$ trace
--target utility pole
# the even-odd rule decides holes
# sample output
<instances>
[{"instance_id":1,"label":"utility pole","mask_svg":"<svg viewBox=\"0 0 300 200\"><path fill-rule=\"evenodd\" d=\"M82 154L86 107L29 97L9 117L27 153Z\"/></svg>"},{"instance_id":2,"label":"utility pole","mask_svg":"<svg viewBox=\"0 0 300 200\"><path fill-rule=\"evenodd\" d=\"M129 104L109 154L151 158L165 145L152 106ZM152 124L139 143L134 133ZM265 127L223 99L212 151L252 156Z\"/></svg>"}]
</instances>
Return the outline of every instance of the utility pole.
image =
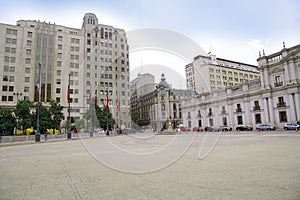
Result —
<instances>
[{"instance_id":1,"label":"utility pole","mask_svg":"<svg viewBox=\"0 0 300 200\"><path fill-rule=\"evenodd\" d=\"M68 81L68 92L67 96L68 94L67 100L68 98L68 126L67 139L71 139L71 124L70 109L71 109L70 106L70 74L67 76L69 76Z\"/></svg>"}]
</instances>

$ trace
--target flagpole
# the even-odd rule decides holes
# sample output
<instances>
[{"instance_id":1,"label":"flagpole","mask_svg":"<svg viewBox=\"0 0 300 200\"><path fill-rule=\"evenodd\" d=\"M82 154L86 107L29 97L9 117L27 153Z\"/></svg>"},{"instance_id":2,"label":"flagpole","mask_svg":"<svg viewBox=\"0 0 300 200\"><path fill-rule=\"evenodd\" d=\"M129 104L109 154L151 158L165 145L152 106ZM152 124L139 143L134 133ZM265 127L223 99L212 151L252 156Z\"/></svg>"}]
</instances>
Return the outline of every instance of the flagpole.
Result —
<instances>
[{"instance_id":1,"label":"flagpole","mask_svg":"<svg viewBox=\"0 0 300 200\"><path fill-rule=\"evenodd\" d=\"M109 136L109 132L108 119L109 105L108 90L106 92L106 111L107 109L106 114L106 135Z\"/></svg>"},{"instance_id":2,"label":"flagpole","mask_svg":"<svg viewBox=\"0 0 300 200\"><path fill-rule=\"evenodd\" d=\"M39 65L38 70L38 86L37 84L38 89L37 87L38 93L38 98L37 113L37 130L35 136L35 142L40 142L40 118L39 120L40 116L40 93L41 87L40 72L41 65L39 62L38 67Z\"/></svg>"},{"instance_id":3,"label":"flagpole","mask_svg":"<svg viewBox=\"0 0 300 200\"><path fill-rule=\"evenodd\" d=\"M68 74L68 95L67 93L68 97L67 100L68 98L68 126L67 139L71 139L71 125L70 110L70 74Z\"/></svg>"}]
</instances>

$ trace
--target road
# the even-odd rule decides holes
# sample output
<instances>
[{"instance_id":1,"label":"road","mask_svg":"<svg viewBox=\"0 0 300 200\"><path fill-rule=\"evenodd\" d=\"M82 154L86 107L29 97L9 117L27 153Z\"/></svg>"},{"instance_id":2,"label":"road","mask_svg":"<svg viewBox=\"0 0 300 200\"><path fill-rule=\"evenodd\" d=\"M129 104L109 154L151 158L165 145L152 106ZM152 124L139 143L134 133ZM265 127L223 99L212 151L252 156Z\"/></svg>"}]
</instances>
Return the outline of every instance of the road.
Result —
<instances>
[{"instance_id":1,"label":"road","mask_svg":"<svg viewBox=\"0 0 300 200\"><path fill-rule=\"evenodd\" d=\"M214 140L218 134L212 133L207 137L204 133L173 136L169 135L157 135L149 138L144 135L89 138L66 141L33 144L6 146L0 147L0 199L147 199L246 199L268 199L272 200L293 199L300 199L300 134L293 132L267 132L261 133L253 132L223 133L218 139L208 155L200 160L198 155L204 140Z\"/></svg>"}]
</instances>

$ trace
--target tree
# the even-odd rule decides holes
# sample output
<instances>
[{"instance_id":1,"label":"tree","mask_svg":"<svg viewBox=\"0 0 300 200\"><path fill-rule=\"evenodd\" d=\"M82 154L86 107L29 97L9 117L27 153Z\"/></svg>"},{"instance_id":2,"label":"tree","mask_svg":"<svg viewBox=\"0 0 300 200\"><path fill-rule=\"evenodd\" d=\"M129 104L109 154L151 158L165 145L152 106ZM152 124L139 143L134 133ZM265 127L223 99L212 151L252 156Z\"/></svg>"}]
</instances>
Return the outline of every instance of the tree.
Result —
<instances>
[{"instance_id":1,"label":"tree","mask_svg":"<svg viewBox=\"0 0 300 200\"><path fill-rule=\"evenodd\" d=\"M97 119L100 126L101 127L104 129L106 129L107 118L108 120L108 127L109 129L113 128L115 123L115 119L111 117L113 116L112 115L110 111L111 110L108 110L104 105L101 109L100 107L96 105L95 107Z\"/></svg>"},{"instance_id":2,"label":"tree","mask_svg":"<svg viewBox=\"0 0 300 200\"><path fill-rule=\"evenodd\" d=\"M44 134L45 132L46 134L46 129L47 129L51 128L52 124L51 117L51 115L48 109L40 103L39 109L40 109L39 121L39 125L40 133ZM36 115L38 107L38 102L36 105L36 111L33 115L33 125L35 130L37 130L37 115Z\"/></svg>"},{"instance_id":3,"label":"tree","mask_svg":"<svg viewBox=\"0 0 300 200\"><path fill-rule=\"evenodd\" d=\"M28 100L19 100L14 111L17 121L17 127L18 129L22 129L22 131L27 130L25 129L30 128L33 126L34 122L33 116L30 111L34 106L33 107L33 103Z\"/></svg>"},{"instance_id":4,"label":"tree","mask_svg":"<svg viewBox=\"0 0 300 200\"><path fill-rule=\"evenodd\" d=\"M65 119L65 118L62 111L63 111L63 107L61 105L54 101L52 101L50 102L51 108L50 106L49 111L51 116L51 120L52 124L51 125L51 129L52 127L54 132L55 129L60 130L60 124L63 119Z\"/></svg>"},{"instance_id":5,"label":"tree","mask_svg":"<svg viewBox=\"0 0 300 200\"><path fill-rule=\"evenodd\" d=\"M12 110L11 110L7 108L0 108L0 135L9 134L13 134L13 130L16 125L17 125L15 117L13 115Z\"/></svg>"}]
</instances>

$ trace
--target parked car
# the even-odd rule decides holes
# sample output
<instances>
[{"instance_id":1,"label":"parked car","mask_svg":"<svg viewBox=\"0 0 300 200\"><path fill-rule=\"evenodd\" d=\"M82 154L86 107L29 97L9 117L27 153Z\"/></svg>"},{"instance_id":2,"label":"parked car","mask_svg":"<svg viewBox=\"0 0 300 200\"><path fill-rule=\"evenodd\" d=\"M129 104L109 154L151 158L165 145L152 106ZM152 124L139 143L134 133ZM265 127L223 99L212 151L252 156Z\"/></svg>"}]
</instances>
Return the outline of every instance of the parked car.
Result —
<instances>
[{"instance_id":1,"label":"parked car","mask_svg":"<svg viewBox=\"0 0 300 200\"><path fill-rule=\"evenodd\" d=\"M220 126L221 131L232 131L232 128L228 126Z\"/></svg>"},{"instance_id":2,"label":"parked car","mask_svg":"<svg viewBox=\"0 0 300 200\"><path fill-rule=\"evenodd\" d=\"M193 127L193 129L191 130L198 132L202 132L203 130L203 128L199 127Z\"/></svg>"},{"instance_id":3,"label":"parked car","mask_svg":"<svg viewBox=\"0 0 300 200\"><path fill-rule=\"evenodd\" d=\"M265 124L261 124L256 126L256 130L265 131L266 130L270 131L271 130L275 130L277 129L273 126Z\"/></svg>"},{"instance_id":4,"label":"parked car","mask_svg":"<svg viewBox=\"0 0 300 200\"><path fill-rule=\"evenodd\" d=\"M252 131L253 129L254 128L246 125L240 125L236 127L236 131Z\"/></svg>"},{"instance_id":5,"label":"parked car","mask_svg":"<svg viewBox=\"0 0 300 200\"><path fill-rule=\"evenodd\" d=\"M218 127L206 127L203 129L207 132L217 132L222 130Z\"/></svg>"},{"instance_id":6,"label":"parked car","mask_svg":"<svg viewBox=\"0 0 300 200\"><path fill-rule=\"evenodd\" d=\"M284 129L287 130L294 130L299 129L299 124L295 123L287 123L284 125Z\"/></svg>"}]
</instances>

